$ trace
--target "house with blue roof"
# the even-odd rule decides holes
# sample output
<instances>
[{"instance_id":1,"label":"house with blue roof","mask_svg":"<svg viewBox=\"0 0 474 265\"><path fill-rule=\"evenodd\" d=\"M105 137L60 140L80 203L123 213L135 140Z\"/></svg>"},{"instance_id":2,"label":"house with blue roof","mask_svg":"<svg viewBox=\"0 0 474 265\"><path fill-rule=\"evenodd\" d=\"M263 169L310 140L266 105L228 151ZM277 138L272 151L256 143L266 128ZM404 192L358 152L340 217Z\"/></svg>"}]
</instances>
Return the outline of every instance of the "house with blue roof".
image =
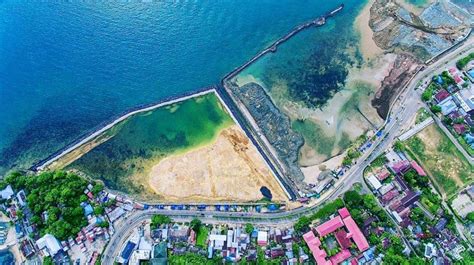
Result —
<instances>
[{"instance_id":1,"label":"house with blue roof","mask_svg":"<svg viewBox=\"0 0 474 265\"><path fill-rule=\"evenodd\" d=\"M90 204L86 204L83 209L84 209L84 214L86 217L92 214L93 214L93 208Z\"/></svg>"}]
</instances>

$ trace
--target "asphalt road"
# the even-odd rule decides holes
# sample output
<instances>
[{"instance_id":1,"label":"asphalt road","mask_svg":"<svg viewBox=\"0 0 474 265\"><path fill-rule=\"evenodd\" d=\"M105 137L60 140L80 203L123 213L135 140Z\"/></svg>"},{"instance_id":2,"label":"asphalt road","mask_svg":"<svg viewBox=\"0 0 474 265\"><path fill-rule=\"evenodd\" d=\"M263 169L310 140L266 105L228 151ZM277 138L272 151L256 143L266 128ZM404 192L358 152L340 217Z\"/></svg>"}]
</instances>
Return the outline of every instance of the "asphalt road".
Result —
<instances>
[{"instance_id":1,"label":"asphalt road","mask_svg":"<svg viewBox=\"0 0 474 265\"><path fill-rule=\"evenodd\" d=\"M421 91L414 90L419 83L428 80L432 73L444 66L442 64L451 63L466 54L467 50L472 50L474 40L471 36L465 43L446 55L436 62L428 66L417 74L412 80L405 90L393 104L392 109L386 123L382 137L375 141L372 147L362 155L357 162L344 177L344 181L340 185L329 191L323 202L310 207L303 207L282 212L270 213L241 212L193 211L160 210L156 209L143 211L137 211L131 214L127 219L125 224L117 228L114 234L111 238L102 256L102 262L105 264L113 264L115 257L119 255L122 247L134 229L144 221L149 220L153 214L162 214L170 216L175 220L190 220L195 217L200 218L203 222L210 223L251 223L257 225L290 225L297 221L299 217L310 214L316 211L320 208L324 201L332 200L338 197L346 191L353 187L355 183L359 182L364 185L362 180L364 169L376 158L383 153L404 130L408 129L407 126L413 118L417 111L422 105L420 98ZM462 51L463 55L458 54Z\"/></svg>"}]
</instances>

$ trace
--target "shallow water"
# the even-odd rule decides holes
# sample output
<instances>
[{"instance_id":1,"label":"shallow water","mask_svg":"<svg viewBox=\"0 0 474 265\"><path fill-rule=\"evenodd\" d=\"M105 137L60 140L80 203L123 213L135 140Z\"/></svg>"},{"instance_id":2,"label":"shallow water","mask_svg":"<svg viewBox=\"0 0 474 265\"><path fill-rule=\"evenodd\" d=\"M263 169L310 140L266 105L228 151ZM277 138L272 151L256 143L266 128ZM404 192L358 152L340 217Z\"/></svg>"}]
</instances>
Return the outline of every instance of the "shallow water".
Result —
<instances>
[{"instance_id":1,"label":"shallow water","mask_svg":"<svg viewBox=\"0 0 474 265\"><path fill-rule=\"evenodd\" d=\"M222 129L233 124L233 120L225 110L214 93L177 103L171 106L159 108L148 112L135 115L115 126L110 130L113 137L84 155L69 166L69 168L78 169L90 176L102 179L109 188L132 193L143 193L148 187L145 182L139 183L129 177L138 175L143 181L148 180L148 172L158 161L166 156L201 146L213 140Z\"/></svg>"},{"instance_id":2,"label":"shallow water","mask_svg":"<svg viewBox=\"0 0 474 265\"><path fill-rule=\"evenodd\" d=\"M361 6L361 1L353 0L332 1L306 0L301 1L285 0L278 1L268 0L258 1L244 0L240 1L197 1L146 3L52 3L24 1L1 1L0 9L0 175L13 167L27 168L33 162L43 158L90 130L103 121L133 106L148 103L219 82L220 78L252 56L271 42L297 25L320 15L341 2L346 4L346 13ZM327 49L312 41L302 53L316 49ZM336 37L339 30L333 27L324 27L325 34ZM355 18L351 14L339 19L351 21Z\"/></svg>"}]
</instances>

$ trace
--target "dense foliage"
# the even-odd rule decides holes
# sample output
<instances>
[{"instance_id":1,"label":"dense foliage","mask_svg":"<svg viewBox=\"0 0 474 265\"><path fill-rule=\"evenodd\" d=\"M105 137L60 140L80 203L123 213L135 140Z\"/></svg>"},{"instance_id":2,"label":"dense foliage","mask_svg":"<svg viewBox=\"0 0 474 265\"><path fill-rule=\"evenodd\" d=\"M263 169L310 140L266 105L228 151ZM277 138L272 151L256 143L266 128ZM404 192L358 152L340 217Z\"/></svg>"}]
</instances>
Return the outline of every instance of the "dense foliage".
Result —
<instances>
[{"instance_id":1,"label":"dense foliage","mask_svg":"<svg viewBox=\"0 0 474 265\"><path fill-rule=\"evenodd\" d=\"M45 172L35 176L28 176L17 173L13 173L4 180L16 190L24 189L27 195L27 202L33 215L30 221L37 225L41 235L48 233L52 234L61 240L66 239L77 234L83 226L88 225L80 203L88 199L83 192L86 189L87 183L83 178L71 173L58 171L54 172ZM44 217L47 212L47 219Z\"/></svg>"},{"instance_id":2,"label":"dense foliage","mask_svg":"<svg viewBox=\"0 0 474 265\"><path fill-rule=\"evenodd\" d=\"M327 204L326 204L315 213L313 215L309 216L303 216L295 223L294 227L296 231L303 232L309 230L309 226L313 220L321 219L321 218L330 216L334 213L340 208L344 207L344 205L343 201L339 198Z\"/></svg>"},{"instance_id":3,"label":"dense foliage","mask_svg":"<svg viewBox=\"0 0 474 265\"><path fill-rule=\"evenodd\" d=\"M155 229L164 224L168 224L172 222L172 219L166 215L156 214L157 215L153 215L151 219L151 228L154 229Z\"/></svg>"},{"instance_id":4,"label":"dense foliage","mask_svg":"<svg viewBox=\"0 0 474 265\"><path fill-rule=\"evenodd\" d=\"M472 60L474 60L474 53L470 53L469 55L461 59L456 62L456 65L459 70L461 70Z\"/></svg>"}]
</instances>

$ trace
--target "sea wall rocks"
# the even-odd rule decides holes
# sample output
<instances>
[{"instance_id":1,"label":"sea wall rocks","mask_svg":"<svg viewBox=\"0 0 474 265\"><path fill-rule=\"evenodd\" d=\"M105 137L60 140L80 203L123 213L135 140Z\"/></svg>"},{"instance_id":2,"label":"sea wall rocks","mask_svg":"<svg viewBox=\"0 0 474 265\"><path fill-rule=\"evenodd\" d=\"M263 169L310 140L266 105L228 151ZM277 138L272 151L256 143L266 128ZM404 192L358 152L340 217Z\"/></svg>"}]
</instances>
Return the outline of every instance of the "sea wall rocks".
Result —
<instances>
[{"instance_id":1,"label":"sea wall rocks","mask_svg":"<svg viewBox=\"0 0 474 265\"><path fill-rule=\"evenodd\" d=\"M273 103L263 87L255 83L249 83L241 87L235 86L231 86L232 93L243 103L248 110L267 139L278 154L279 158L283 161L285 169L288 171L291 180L303 181L304 177L298 165L298 151L304 142L302 136L294 132L291 128L291 124L289 118L282 113Z\"/></svg>"}]
</instances>

